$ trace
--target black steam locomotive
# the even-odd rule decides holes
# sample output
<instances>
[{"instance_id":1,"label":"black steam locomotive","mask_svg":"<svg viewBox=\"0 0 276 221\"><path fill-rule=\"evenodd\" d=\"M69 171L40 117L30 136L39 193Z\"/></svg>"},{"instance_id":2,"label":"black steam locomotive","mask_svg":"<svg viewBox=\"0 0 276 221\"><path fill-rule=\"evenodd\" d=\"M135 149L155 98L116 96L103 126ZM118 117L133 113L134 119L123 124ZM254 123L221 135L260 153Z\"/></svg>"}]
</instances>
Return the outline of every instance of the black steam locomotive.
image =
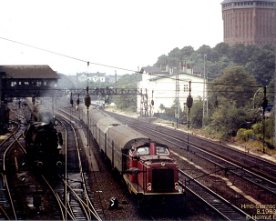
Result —
<instances>
[{"instance_id":1,"label":"black steam locomotive","mask_svg":"<svg viewBox=\"0 0 276 221\"><path fill-rule=\"evenodd\" d=\"M56 130L53 123L37 122L33 122L35 123L30 124L25 133L25 140L27 156L27 162L30 167L36 172L53 175L56 172L60 173L64 164L63 161L63 157L61 153L61 146L63 145L62 134Z\"/></svg>"}]
</instances>

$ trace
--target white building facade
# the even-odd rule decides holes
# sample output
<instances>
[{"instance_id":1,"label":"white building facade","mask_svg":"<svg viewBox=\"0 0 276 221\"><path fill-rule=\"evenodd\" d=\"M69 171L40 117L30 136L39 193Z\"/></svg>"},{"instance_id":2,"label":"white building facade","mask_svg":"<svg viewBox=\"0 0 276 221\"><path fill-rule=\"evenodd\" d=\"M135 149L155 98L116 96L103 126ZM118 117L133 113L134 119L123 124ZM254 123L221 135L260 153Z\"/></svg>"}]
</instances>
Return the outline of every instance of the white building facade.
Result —
<instances>
[{"instance_id":1,"label":"white building facade","mask_svg":"<svg viewBox=\"0 0 276 221\"><path fill-rule=\"evenodd\" d=\"M180 109L185 111L187 108L186 103L189 92L193 98L194 102L201 99L206 101L207 96L206 83L203 77L194 75L192 69L183 69L180 71L176 70L164 71L159 71L155 68L144 68L144 71L142 75L142 80L138 83L137 87L140 91L140 93L137 97L137 113L140 113L141 116L152 116L156 113L162 113L163 108L170 108L174 105L177 105L179 110L178 113L176 110L176 119L180 116L178 116Z\"/></svg>"},{"instance_id":2,"label":"white building facade","mask_svg":"<svg viewBox=\"0 0 276 221\"><path fill-rule=\"evenodd\" d=\"M77 79L79 82L83 82L87 81L97 83L95 82L101 83L105 83L106 81L106 75L105 73L101 73L97 72L98 73L78 73L77 75Z\"/></svg>"}]
</instances>

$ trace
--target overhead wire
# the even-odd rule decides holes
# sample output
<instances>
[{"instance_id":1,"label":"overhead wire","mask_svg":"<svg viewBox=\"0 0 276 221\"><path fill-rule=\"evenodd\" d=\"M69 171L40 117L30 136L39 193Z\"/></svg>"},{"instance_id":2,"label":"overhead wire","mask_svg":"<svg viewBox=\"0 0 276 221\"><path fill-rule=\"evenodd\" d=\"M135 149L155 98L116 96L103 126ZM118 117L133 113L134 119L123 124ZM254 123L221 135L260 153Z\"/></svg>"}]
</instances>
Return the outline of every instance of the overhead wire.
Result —
<instances>
[{"instance_id":1,"label":"overhead wire","mask_svg":"<svg viewBox=\"0 0 276 221\"><path fill-rule=\"evenodd\" d=\"M11 42L12 43L17 44L34 49L42 51L59 56L82 62L86 64L90 64L104 67L113 68L130 72L142 74L144 70L143 71L143 67L140 71L137 71L130 69L125 68L111 65L94 62L73 56L58 52L40 47L30 44L14 40L4 37L0 36L0 39ZM177 78L169 75L150 74L152 75L150 76L154 76L158 78L163 78L181 81L188 82L191 80L187 79L175 79ZM228 84L213 82L214 81L210 82L205 82L206 85L227 86L237 86L234 84ZM193 84L204 84L204 82L202 81L192 81ZM262 87L262 85L249 85L249 87ZM193 75L193 76L200 77L200 76ZM170 83L168 82L163 82L166 83ZM227 92L231 92L229 91L224 91Z\"/></svg>"},{"instance_id":2,"label":"overhead wire","mask_svg":"<svg viewBox=\"0 0 276 221\"><path fill-rule=\"evenodd\" d=\"M31 44L20 42L21 41L16 41L11 39L0 36L0 39L11 42L12 43L17 44L34 49L42 51L59 56L67 58L81 62L82 62L86 64L91 64L95 65L100 66L111 68L113 68L126 71L137 73L138 72L130 69L129 69L116 66L105 64L100 63L92 62L91 61L69 55L54 51L40 47Z\"/></svg>"}]
</instances>

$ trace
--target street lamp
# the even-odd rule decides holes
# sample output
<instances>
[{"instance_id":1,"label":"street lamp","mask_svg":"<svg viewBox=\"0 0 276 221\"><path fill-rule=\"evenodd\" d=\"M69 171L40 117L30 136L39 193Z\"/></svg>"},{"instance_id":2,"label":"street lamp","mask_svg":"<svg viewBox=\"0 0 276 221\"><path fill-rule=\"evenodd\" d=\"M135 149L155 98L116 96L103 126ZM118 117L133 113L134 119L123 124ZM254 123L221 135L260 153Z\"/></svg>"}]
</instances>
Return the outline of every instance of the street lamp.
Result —
<instances>
[{"instance_id":1,"label":"street lamp","mask_svg":"<svg viewBox=\"0 0 276 221\"><path fill-rule=\"evenodd\" d=\"M256 95L264 88L260 88L254 93L253 100L253 111L255 108L255 101Z\"/></svg>"},{"instance_id":2,"label":"street lamp","mask_svg":"<svg viewBox=\"0 0 276 221\"><path fill-rule=\"evenodd\" d=\"M253 111L255 108L255 98L258 93L262 90L263 95L262 110L262 125L263 141L262 139L263 147L263 153L265 153L265 131L266 133L265 128L265 111L267 107L268 103L268 101L266 95L266 86L262 87L264 88L259 88L255 93L253 97Z\"/></svg>"},{"instance_id":3,"label":"street lamp","mask_svg":"<svg viewBox=\"0 0 276 221\"><path fill-rule=\"evenodd\" d=\"M268 101L266 97L266 85L264 88L264 93L262 106L263 110L263 153L265 153L265 143L264 145L265 141L265 111L267 107L268 103Z\"/></svg>"}]
</instances>

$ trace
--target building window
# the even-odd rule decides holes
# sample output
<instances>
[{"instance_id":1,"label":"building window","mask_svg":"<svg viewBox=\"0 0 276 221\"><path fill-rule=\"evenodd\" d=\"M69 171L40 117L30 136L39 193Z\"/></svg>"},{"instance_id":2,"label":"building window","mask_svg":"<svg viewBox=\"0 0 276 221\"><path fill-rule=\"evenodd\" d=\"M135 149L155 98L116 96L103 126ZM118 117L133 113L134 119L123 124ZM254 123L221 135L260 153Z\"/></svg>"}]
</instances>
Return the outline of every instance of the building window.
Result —
<instances>
[{"instance_id":1,"label":"building window","mask_svg":"<svg viewBox=\"0 0 276 221\"><path fill-rule=\"evenodd\" d=\"M17 82L16 81L12 81L11 83L11 87L15 87L17 84Z\"/></svg>"},{"instance_id":2,"label":"building window","mask_svg":"<svg viewBox=\"0 0 276 221\"><path fill-rule=\"evenodd\" d=\"M184 84L184 92L188 92L189 90L189 85L188 84Z\"/></svg>"},{"instance_id":3,"label":"building window","mask_svg":"<svg viewBox=\"0 0 276 221\"><path fill-rule=\"evenodd\" d=\"M41 81L37 81L36 84L37 87L41 87L42 83Z\"/></svg>"}]
</instances>

